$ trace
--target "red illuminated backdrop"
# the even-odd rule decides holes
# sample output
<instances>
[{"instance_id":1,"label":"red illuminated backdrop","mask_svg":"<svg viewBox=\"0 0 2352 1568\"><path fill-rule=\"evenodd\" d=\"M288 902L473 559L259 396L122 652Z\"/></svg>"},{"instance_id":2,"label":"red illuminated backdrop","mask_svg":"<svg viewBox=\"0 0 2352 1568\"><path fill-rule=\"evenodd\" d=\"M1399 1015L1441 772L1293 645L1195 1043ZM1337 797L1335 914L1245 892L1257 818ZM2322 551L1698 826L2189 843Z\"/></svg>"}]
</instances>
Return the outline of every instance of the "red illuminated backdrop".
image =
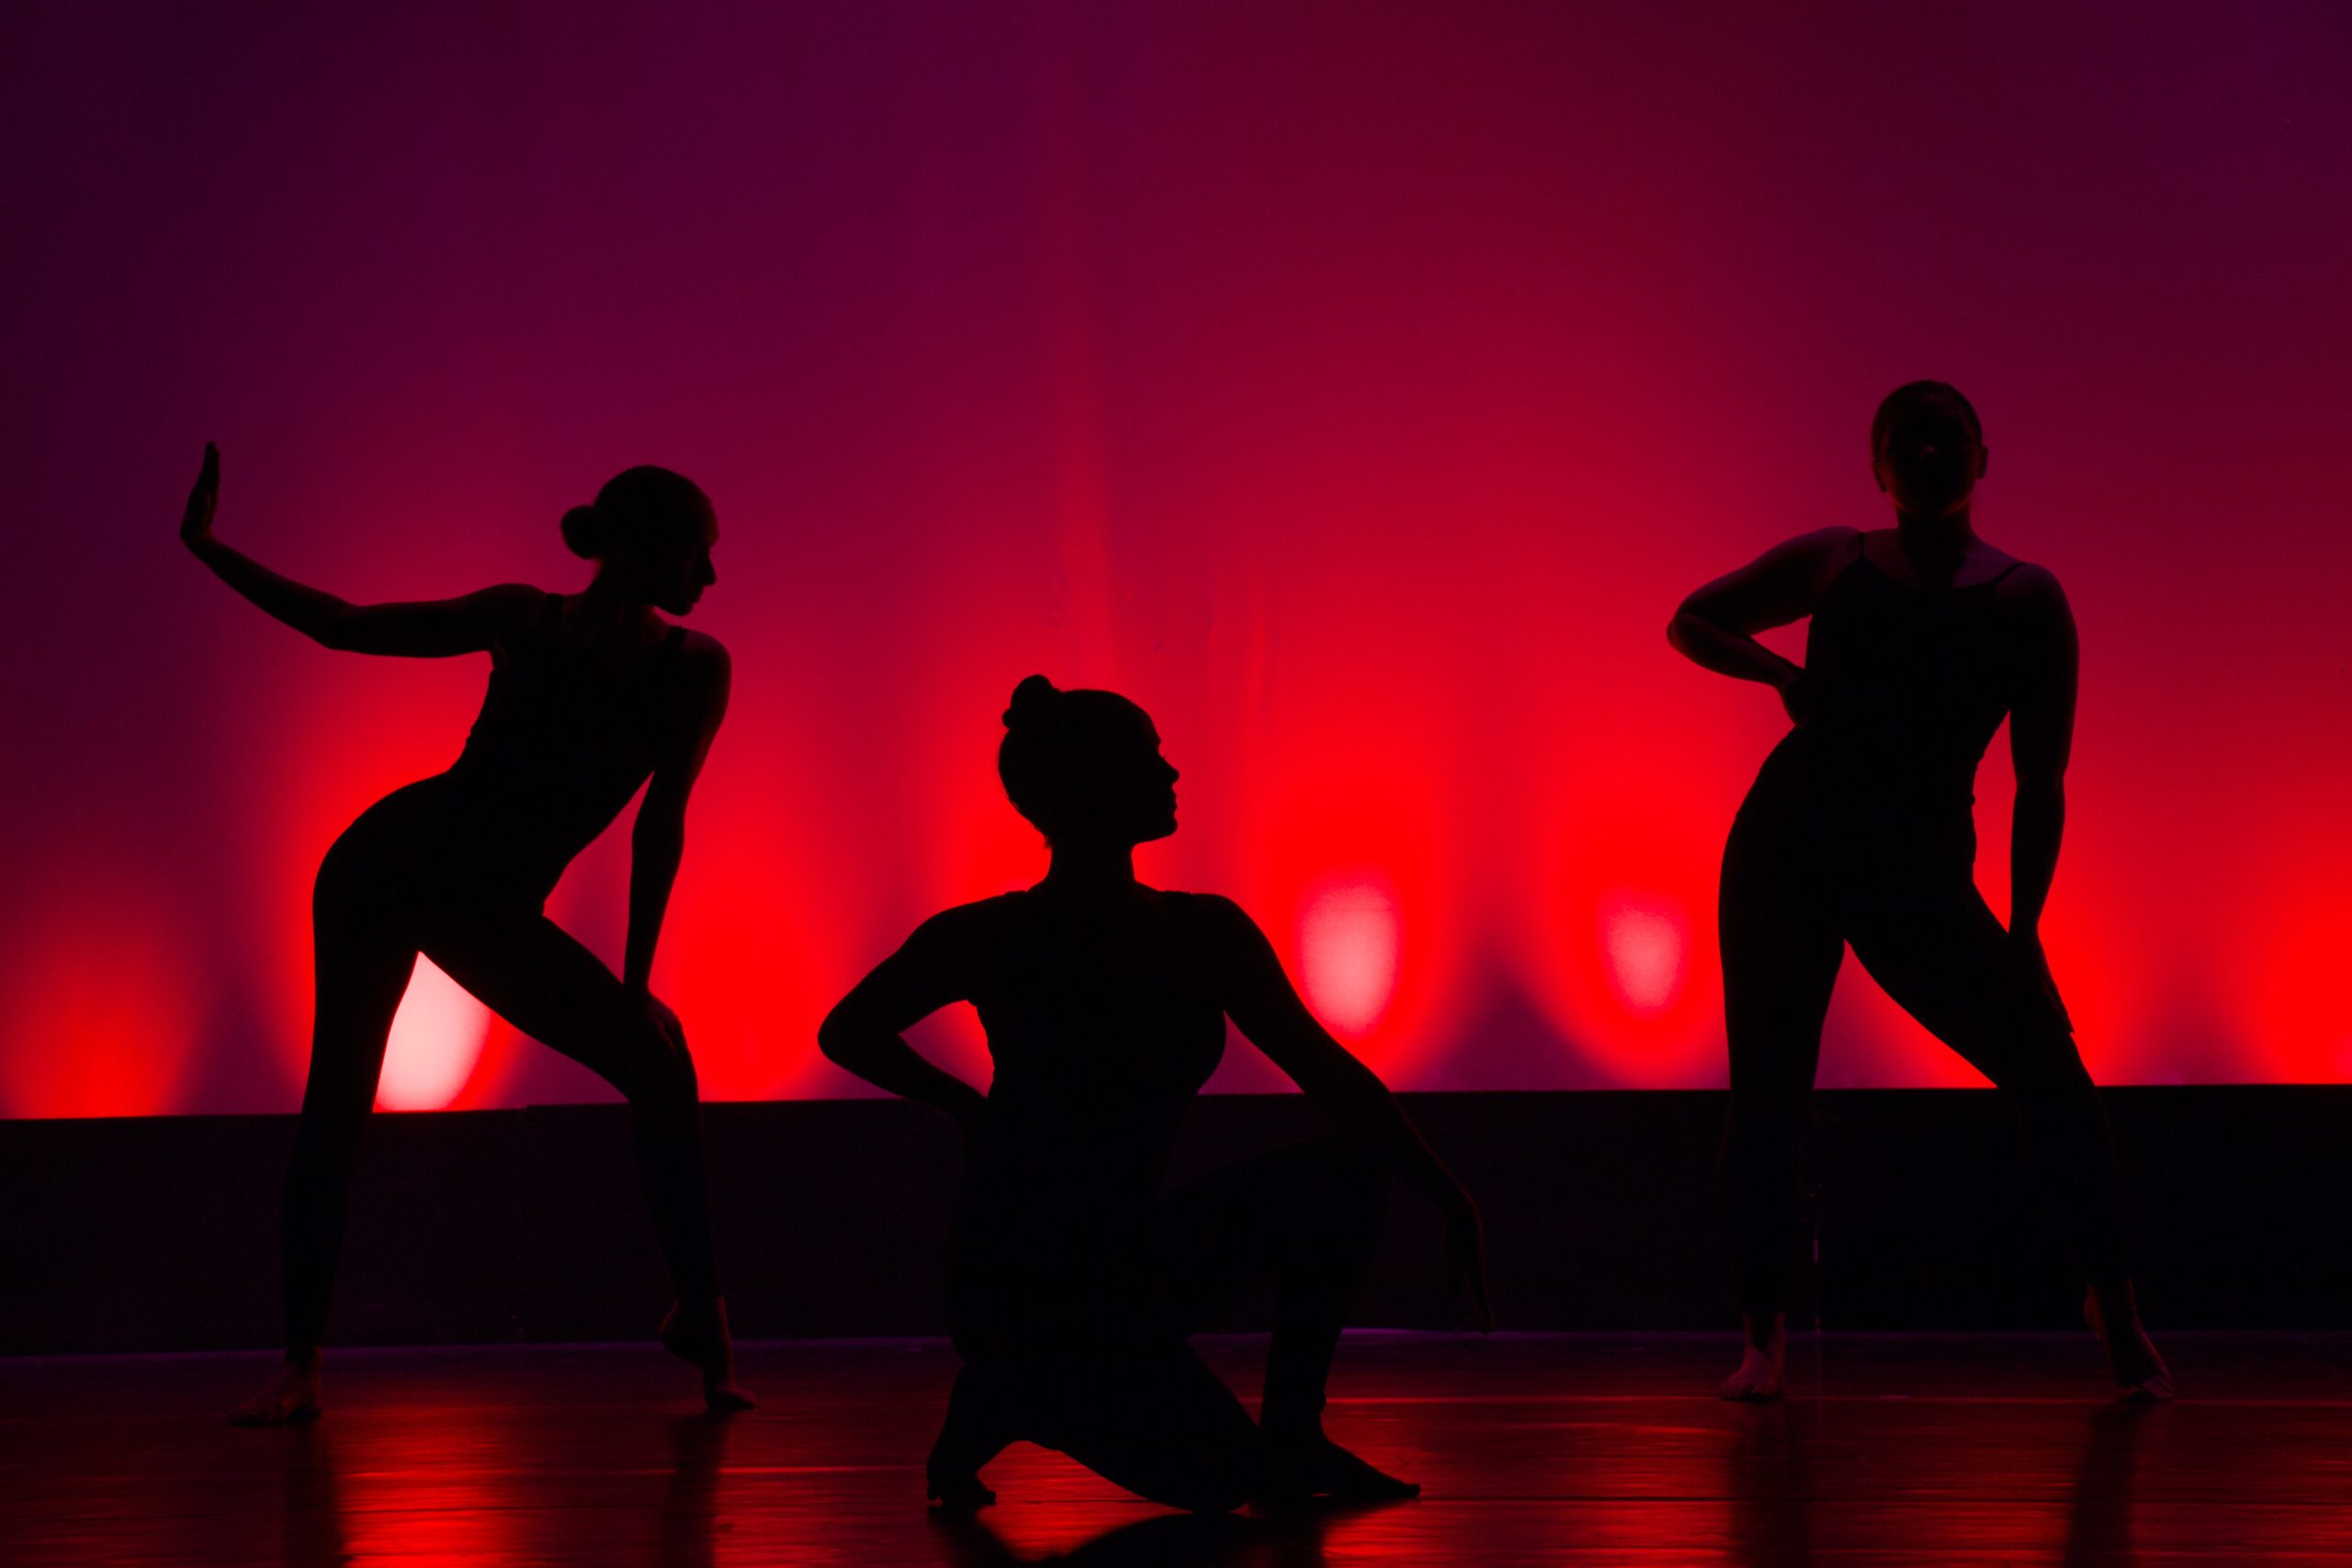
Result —
<instances>
[{"instance_id":1,"label":"red illuminated backdrop","mask_svg":"<svg viewBox=\"0 0 2352 1568\"><path fill-rule=\"evenodd\" d=\"M1993 456L1980 526L2066 581L2086 642L2072 816L2048 935L2093 1071L2113 1082L2352 1079L2352 841L2345 468L2352 338L2352 15L2333 4L2107 8L972 6L345 9L231 17L180 6L60 6L12 17L0 65L14 604L6 638L0 1112L37 1116L291 1108L306 1050L309 878L333 834L379 792L455 756L484 665L379 662L317 650L242 604L177 550L170 526L206 437L226 452L224 537L351 598L433 596L507 579L576 584L555 519L621 465L662 461L697 477L720 506L719 581L695 619L735 650L737 703L697 799L661 972L716 1098L851 1093L812 1044L822 1008L927 911L1028 881L1043 858L993 782L997 714L1021 674L1124 689L1151 709L1183 774L1182 833L1144 858L1148 877L1235 894L1266 924L1324 1017L1403 1087L1710 1086L1723 1079L1713 878L1733 807L1781 725L1770 694L1706 677L1668 652L1661 629L1682 592L1783 535L1880 517L1862 448L1875 397L1917 375L1956 380L1984 412ZM472 1107L604 1092L421 974L393 1048L386 1103ZM1849 969L1822 1069L1831 1085L1975 1081ZM608 955L621 937L626 844L605 842L572 871L554 911ZM1981 805L1987 890L2005 902L2007 773L1996 749ZM930 1041L976 1066L969 1020L943 1019ZM1220 1083L1265 1088L1268 1070L1238 1052Z\"/></svg>"}]
</instances>

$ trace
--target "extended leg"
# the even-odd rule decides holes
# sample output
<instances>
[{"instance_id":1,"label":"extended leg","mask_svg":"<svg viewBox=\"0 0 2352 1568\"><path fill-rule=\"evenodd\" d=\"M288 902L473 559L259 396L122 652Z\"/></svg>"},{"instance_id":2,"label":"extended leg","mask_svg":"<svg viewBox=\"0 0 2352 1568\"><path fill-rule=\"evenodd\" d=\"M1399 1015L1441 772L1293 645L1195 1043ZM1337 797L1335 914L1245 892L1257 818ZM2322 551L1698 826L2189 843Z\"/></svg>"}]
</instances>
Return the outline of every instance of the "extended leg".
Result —
<instances>
[{"instance_id":1,"label":"extended leg","mask_svg":"<svg viewBox=\"0 0 2352 1568\"><path fill-rule=\"evenodd\" d=\"M314 1023L308 1078L282 1199L281 1240L285 1364L264 1389L232 1411L231 1420L241 1425L272 1425L315 1416L321 1407L320 1349L339 1258L358 1144L372 1106L388 1034L414 964L416 949L376 917L367 893L323 873L314 905Z\"/></svg>"},{"instance_id":2,"label":"extended leg","mask_svg":"<svg viewBox=\"0 0 2352 1568\"><path fill-rule=\"evenodd\" d=\"M1858 914L1853 939L1857 954L1894 998L1993 1081L2018 1111L2035 1179L2063 1221L2072 1250L2093 1296L2089 1316L2108 1346L2120 1386L2150 1397L2168 1397L2169 1381L2137 1317L2124 1257L2120 1202L2105 1113L2064 1020L2011 959L2003 929L1971 885L1917 876L1872 893Z\"/></svg>"},{"instance_id":3,"label":"extended leg","mask_svg":"<svg viewBox=\"0 0 2352 1568\"><path fill-rule=\"evenodd\" d=\"M748 1408L752 1401L734 1385L731 1352L713 1251L695 1075L682 1043L675 1051L643 1017L632 1017L621 982L601 960L543 915L532 912L437 922L425 937L424 951L447 974L519 1029L596 1071L623 1093L631 1106L639 1176L678 1300L677 1309L662 1326L662 1343L703 1369L707 1399L715 1409Z\"/></svg>"},{"instance_id":4,"label":"extended leg","mask_svg":"<svg viewBox=\"0 0 2352 1568\"><path fill-rule=\"evenodd\" d=\"M1791 1245L1797 1227L1803 1137L1824 1021L1844 951L1826 890L1834 869L1823 863L1792 818L1751 804L1744 807L1725 849L1719 903L1719 940L1724 976L1732 1100L1721 1157L1724 1203L1746 1340L1742 1364L1719 1391L1729 1399L1771 1399L1782 1393L1785 1349L1784 1302Z\"/></svg>"}]
</instances>

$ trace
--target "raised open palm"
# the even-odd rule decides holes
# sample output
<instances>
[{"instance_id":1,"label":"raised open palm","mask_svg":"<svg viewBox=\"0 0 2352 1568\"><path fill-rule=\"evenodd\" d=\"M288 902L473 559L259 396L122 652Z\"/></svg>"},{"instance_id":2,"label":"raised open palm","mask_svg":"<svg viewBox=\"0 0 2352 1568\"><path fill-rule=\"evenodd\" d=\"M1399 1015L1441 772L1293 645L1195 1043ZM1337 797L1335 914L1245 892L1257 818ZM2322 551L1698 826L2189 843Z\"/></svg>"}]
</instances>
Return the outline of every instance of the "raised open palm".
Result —
<instances>
[{"instance_id":1,"label":"raised open palm","mask_svg":"<svg viewBox=\"0 0 2352 1568\"><path fill-rule=\"evenodd\" d=\"M184 543L193 547L210 536L218 502L220 478L220 460L217 446L208 441L198 478L189 493L180 525L180 537Z\"/></svg>"}]
</instances>

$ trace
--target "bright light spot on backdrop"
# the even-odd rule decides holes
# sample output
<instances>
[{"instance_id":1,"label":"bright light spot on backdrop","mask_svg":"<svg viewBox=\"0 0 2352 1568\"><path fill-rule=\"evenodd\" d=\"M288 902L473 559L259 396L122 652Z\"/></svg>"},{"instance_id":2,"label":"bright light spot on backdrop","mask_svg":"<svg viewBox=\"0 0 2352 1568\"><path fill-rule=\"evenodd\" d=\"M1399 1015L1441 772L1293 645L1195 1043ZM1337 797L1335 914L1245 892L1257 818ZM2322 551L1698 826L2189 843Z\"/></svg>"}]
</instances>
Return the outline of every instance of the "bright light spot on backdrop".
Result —
<instances>
[{"instance_id":1,"label":"bright light spot on backdrop","mask_svg":"<svg viewBox=\"0 0 2352 1568\"><path fill-rule=\"evenodd\" d=\"M1396 987L1402 929L1394 889L1375 874L1351 873L1334 879L1307 897L1299 922L1299 950L1304 996L1321 1020L1338 1035L1351 1039L1369 1032L1383 1017Z\"/></svg>"},{"instance_id":2,"label":"bright light spot on backdrop","mask_svg":"<svg viewBox=\"0 0 2352 1568\"><path fill-rule=\"evenodd\" d=\"M1600 939L1606 954L1610 984L1618 999L1637 1017L1654 1017L1670 1007L1681 991L1689 945L1687 915L1667 899L1631 891L1614 895L1603 903L1600 914Z\"/></svg>"},{"instance_id":3,"label":"bright light spot on backdrop","mask_svg":"<svg viewBox=\"0 0 2352 1568\"><path fill-rule=\"evenodd\" d=\"M425 957L419 957L392 1025L377 1096L379 1109L401 1111L436 1110L449 1105L465 1087L487 1041L492 1019L488 1010Z\"/></svg>"}]
</instances>

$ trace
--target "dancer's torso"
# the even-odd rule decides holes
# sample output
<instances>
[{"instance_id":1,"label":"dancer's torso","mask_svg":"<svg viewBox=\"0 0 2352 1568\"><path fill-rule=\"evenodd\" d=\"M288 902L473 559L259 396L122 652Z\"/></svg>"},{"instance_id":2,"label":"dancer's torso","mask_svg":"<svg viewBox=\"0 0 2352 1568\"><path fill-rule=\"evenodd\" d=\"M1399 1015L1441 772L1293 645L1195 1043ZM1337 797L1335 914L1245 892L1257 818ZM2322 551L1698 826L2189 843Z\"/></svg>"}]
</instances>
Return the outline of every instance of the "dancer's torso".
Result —
<instances>
[{"instance_id":1,"label":"dancer's torso","mask_svg":"<svg viewBox=\"0 0 2352 1568\"><path fill-rule=\"evenodd\" d=\"M1860 550L1832 582L1810 620L1805 669L1812 716L1776 747L1749 795L1752 807L1771 801L1854 837L1930 839L1949 850L1973 850L1973 809L1975 770L2013 702L2017 672L2014 631L1998 586L2013 566L1980 581L1948 589L1921 589L1898 582Z\"/></svg>"},{"instance_id":2,"label":"dancer's torso","mask_svg":"<svg viewBox=\"0 0 2352 1568\"><path fill-rule=\"evenodd\" d=\"M492 668L482 706L459 757L447 772L395 792L355 823L352 832L395 833L410 841L406 857L423 886L477 887L486 896L543 901L571 860L607 828L650 775L670 728L684 721L677 710L678 674L685 629L673 626L650 646L616 651L567 646L561 635L561 599L548 594L521 631L492 648Z\"/></svg>"},{"instance_id":3,"label":"dancer's torso","mask_svg":"<svg viewBox=\"0 0 2352 1568\"><path fill-rule=\"evenodd\" d=\"M1137 1243L1168 1165L1182 1112L1215 1069L1224 1051L1226 1017L1212 987L1216 964L1207 913L1191 895L1160 892L1114 918L1090 919L1031 892L990 901L994 934L974 997L995 1066L983 1131L969 1152L956 1229L953 1292L965 1308L1051 1312L1098 1287Z\"/></svg>"}]
</instances>

